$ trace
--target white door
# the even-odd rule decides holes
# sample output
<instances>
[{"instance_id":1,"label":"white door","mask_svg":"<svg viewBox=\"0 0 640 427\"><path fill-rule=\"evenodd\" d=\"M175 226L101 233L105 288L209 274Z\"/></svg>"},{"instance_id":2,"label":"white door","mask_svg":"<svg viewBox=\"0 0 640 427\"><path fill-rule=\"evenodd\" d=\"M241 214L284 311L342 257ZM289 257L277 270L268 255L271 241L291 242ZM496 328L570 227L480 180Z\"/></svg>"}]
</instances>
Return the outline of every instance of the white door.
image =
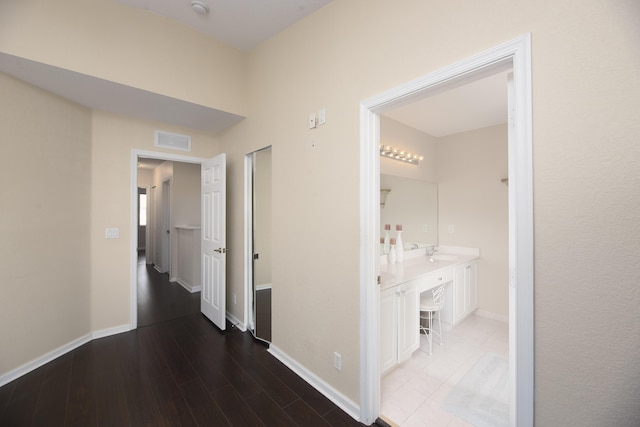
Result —
<instances>
[{"instance_id":1,"label":"white door","mask_svg":"<svg viewBox=\"0 0 640 427\"><path fill-rule=\"evenodd\" d=\"M226 157L223 153L203 163L201 168L202 234L202 271L201 312L223 331L226 327L226 175Z\"/></svg>"}]
</instances>

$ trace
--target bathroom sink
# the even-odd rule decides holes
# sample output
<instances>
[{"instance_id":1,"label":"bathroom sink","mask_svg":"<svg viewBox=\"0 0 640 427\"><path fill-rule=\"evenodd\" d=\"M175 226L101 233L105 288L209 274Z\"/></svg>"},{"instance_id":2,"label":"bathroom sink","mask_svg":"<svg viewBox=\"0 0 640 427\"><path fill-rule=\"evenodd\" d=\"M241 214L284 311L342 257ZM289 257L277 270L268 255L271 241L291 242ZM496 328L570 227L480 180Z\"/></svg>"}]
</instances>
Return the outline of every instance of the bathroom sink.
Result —
<instances>
[{"instance_id":1,"label":"bathroom sink","mask_svg":"<svg viewBox=\"0 0 640 427\"><path fill-rule=\"evenodd\" d=\"M435 254L431 256L430 257L430 261L453 261L457 259L457 255L441 254Z\"/></svg>"}]
</instances>

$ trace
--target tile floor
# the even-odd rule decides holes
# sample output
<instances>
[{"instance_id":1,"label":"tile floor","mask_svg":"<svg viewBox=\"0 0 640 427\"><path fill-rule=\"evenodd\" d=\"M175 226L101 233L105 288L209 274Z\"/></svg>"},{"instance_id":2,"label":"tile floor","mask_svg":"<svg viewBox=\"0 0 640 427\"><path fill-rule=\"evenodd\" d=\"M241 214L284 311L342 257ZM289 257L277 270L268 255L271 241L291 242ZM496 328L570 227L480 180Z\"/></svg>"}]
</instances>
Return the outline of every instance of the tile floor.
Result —
<instances>
[{"instance_id":1,"label":"tile floor","mask_svg":"<svg viewBox=\"0 0 640 427\"><path fill-rule=\"evenodd\" d=\"M403 427L427 426L432 427L457 427L471 425L440 408L441 404L455 385L475 364L484 353L493 352L508 358L508 323L472 315L452 330L444 333L444 345L439 347L434 340L433 355L428 355L428 343L426 337L421 335L421 348L413 353L412 358L385 375L381 380L381 411L384 417Z\"/></svg>"}]
</instances>

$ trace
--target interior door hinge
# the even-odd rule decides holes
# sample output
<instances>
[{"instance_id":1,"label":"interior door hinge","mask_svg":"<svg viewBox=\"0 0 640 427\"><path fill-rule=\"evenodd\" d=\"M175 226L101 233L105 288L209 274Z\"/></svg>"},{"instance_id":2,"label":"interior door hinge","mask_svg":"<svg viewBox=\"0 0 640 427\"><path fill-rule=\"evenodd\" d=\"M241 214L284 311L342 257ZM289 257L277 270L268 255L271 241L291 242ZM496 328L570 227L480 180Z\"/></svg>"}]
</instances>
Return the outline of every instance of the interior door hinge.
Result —
<instances>
[{"instance_id":1,"label":"interior door hinge","mask_svg":"<svg viewBox=\"0 0 640 427\"><path fill-rule=\"evenodd\" d=\"M379 274L377 277L377 284L380 285L381 283L381 277Z\"/></svg>"}]
</instances>

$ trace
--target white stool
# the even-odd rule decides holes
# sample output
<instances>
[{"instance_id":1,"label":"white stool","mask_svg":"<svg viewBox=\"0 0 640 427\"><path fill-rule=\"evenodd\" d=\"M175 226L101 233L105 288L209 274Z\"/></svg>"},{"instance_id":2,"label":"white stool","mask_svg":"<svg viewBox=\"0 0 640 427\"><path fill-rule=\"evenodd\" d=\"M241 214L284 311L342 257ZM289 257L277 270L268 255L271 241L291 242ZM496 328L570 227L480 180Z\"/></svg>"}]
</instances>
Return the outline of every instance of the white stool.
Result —
<instances>
[{"instance_id":1,"label":"white stool","mask_svg":"<svg viewBox=\"0 0 640 427\"><path fill-rule=\"evenodd\" d=\"M440 345L443 345L442 336L441 318L440 313L444 303L444 289L445 285L443 284L431 290L431 292L428 291L421 294L420 305L420 330L426 334L429 344L429 354L432 354L432 347L433 335L434 333L438 335L440 339ZM439 327L437 332L435 330L432 324L437 314L438 325ZM422 325L422 320L426 320L427 323L426 327Z\"/></svg>"}]
</instances>

